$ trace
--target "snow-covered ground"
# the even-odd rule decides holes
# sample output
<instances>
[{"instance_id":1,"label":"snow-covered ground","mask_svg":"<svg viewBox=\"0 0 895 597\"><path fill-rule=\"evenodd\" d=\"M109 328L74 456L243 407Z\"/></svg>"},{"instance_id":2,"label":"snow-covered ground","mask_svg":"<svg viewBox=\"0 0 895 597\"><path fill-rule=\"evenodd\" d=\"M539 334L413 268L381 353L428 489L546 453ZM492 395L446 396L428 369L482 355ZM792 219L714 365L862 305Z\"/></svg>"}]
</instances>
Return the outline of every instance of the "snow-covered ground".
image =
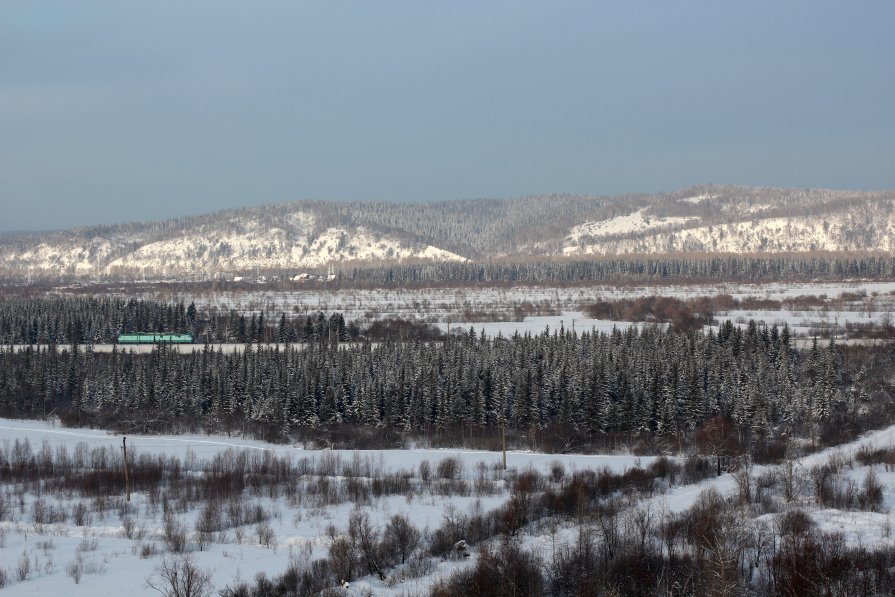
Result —
<instances>
[{"instance_id":1,"label":"snow-covered ground","mask_svg":"<svg viewBox=\"0 0 895 597\"><path fill-rule=\"evenodd\" d=\"M608 331L615 325L628 326L627 322L611 322L586 318L582 313L584 307L599 300L609 301L655 295L682 298L728 294L737 299L753 298L781 300L805 296L838 297L844 293L863 293L867 298L833 310L763 311L759 310L735 311L716 315L742 324L753 318L770 324L787 322L798 333L806 333L818 323L829 325L870 321L879 322L886 317L895 318L895 282L853 281L834 283L713 284L655 286L520 287L348 290L286 290L273 287L264 291L225 291L210 293L146 292L141 297L155 300L193 302L202 307L250 313L263 310L268 314L314 314L318 311L343 313L347 320L367 320L394 317L437 323L444 329L473 327L478 331L484 328L487 335L523 333L541 333L547 325L556 330L561 324L570 329ZM517 311L529 312L532 307L535 313L517 322ZM477 314L470 322L469 311Z\"/></svg>"},{"instance_id":2,"label":"snow-covered ground","mask_svg":"<svg viewBox=\"0 0 895 597\"><path fill-rule=\"evenodd\" d=\"M483 462L489 467L497 465L502 457L500 452L448 449L342 450L306 450L300 446L276 444L250 439L211 435L127 435L128 450L176 456L184 460L207 459L227 449L243 449L267 451L296 458L318 459L335 455L348 462L357 457L371 461L376 469L383 473L417 469L422 461L428 461L434 464L443 459L456 457L465 464L465 478L474 479L476 465ZM0 442L4 445L26 440L36 449L46 441L54 451L57 446L66 446L70 451L83 441L92 446L105 446L120 447L123 436L95 429L59 427L45 421L0 419ZM546 473L553 462L560 462L569 470L608 468L615 472L622 472L634 466L647 466L654 461L655 457L626 455L550 454L509 450L507 454L507 467L520 470L530 468Z\"/></svg>"},{"instance_id":3,"label":"snow-covered ground","mask_svg":"<svg viewBox=\"0 0 895 597\"><path fill-rule=\"evenodd\" d=\"M882 465L870 467L851 462L855 455L863 448L895 448L895 425L869 434L847 444L831 448L797 459L794 463L794 470L806 480L812 467L824 464L833 459L848 463L841 473L843 479L852 481L859 489L872 468L883 490L883 504L877 511L845 510L816 507L808 487L787 507L804 509L814 522L818 531L840 533L847 545L871 548L895 545L892 514L895 503L895 472ZM734 474L725 474L696 484L676 486L636 504L637 509L649 510L657 517L682 513L692 507L706 490L714 490L725 496L736 495L739 487ZM536 530L521 537L523 545L549 558L548 554L562 552L563 547L573 547L579 539L579 526L568 522L557 527ZM769 471L780 470L780 466L754 466L749 473L755 478ZM765 514L750 521L756 523L765 522L772 528L779 514Z\"/></svg>"},{"instance_id":4,"label":"snow-covered ground","mask_svg":"<svg viewBox=\"0 0 895 597\"><path fill-rule=\"evenodd\" d=\"M701 194L678 200L683 203L699 204L705 201L714 199L718 196L715 195Z\"/></svg>"},{"instance_id":5,"label":"snow-covered ground","mask_svg":"<svg viewBox=\"0 0 895 597\"><path fill-rule=\"evenodd\" d=\"M142 538L126 539L124 517L113 507L95 518L89 526L76 526L71 520L61 523L35 525L31 513L36 496L26 493L10 518L0 523L0 568L7 569L11 580L3 592L10 595L91 595L154 594L145 581L153 576L163 554L141 557L142 546L154 544L163 552L162 516L146 494L134 493L130 507ZM251 524L244 527L245 538L239 541L234 531L228 532L227 542L215 542L192 552L196 565L210 572L218 590L239 580L252 581L257 573L280 574L293 558L304 560L326 557L330 542L326 532L331 525L344 532L355 504L349 501L331 505L290 504L288 500L254 496L247 499L272 513L270 522L276 537L270 549L259 545ZM471 482L483 474L495 475L501 453L466 450L434 450L428 449L356 451L344 450L310 451L297 446L271 444L249 439L204 435L160 436L128 435L128 449L132 454L149 453L178 457L189 472L201 470L202 463L227 450L267 451L296 460L307 458L312 462L338 457L343 464L361 463L376 474L417 470L424 460L434 468L445 458L458 458L463 464L460 477ZM478 507L487 512L506 501L503 481L497 481L498 492L481 495L444 495L426 491L375 498L362 506L376 526L382 526L388 517L403 512L418 529L437 529L449 508L464 513ZM120 449L122 438L101 430L58 427L46 422L0 419L0 444L7 451L27 440L33 451L65 449L71 454L81 445ZM519 470L533 468L546 473L554 462L562 462L567 471L607 468L618 473L656 459L626 455L558 455L511 451L507 453L508 467ZM428 588L436 578L456 568L457 562L437 562L435 573L388 588L382 582L368 579L355 584L358 596L364 587L374 586L376 594L400 594ZM52 504L70 510L79 499L76 495L54 495L43 498ZM86 571L77 585L65 569L81 555ZM26 581L16 581L14 572L23 556L29 558L31 571ZM197 508L180 514L191 533L199 513ZM12 490L0 480L0 493Z\"/></svg>"}]
</instances>

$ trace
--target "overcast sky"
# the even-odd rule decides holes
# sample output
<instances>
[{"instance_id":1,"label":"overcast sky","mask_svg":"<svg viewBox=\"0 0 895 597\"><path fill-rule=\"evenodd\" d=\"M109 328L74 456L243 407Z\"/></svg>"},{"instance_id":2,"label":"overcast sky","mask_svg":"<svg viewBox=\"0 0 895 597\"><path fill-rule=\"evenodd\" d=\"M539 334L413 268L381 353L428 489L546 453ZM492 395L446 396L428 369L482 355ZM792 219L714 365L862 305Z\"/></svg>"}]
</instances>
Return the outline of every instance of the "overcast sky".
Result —
<instances>
[{"instance_id":1,"label":"overcast sky","mask_svg":"<svg viewBox=\"0 0 895 597\"><path fill-rule=\"evenodd\" d=\"M424 201L562 192L601 194L667 190L708 182L783 186L870 189L895 188L895 2L820 2L446 1L186 2L48 2L5 0L0 3L0 230L38 230L99 223L155 219L228 207L304 199Z\"/></svg>"}]
</instances>

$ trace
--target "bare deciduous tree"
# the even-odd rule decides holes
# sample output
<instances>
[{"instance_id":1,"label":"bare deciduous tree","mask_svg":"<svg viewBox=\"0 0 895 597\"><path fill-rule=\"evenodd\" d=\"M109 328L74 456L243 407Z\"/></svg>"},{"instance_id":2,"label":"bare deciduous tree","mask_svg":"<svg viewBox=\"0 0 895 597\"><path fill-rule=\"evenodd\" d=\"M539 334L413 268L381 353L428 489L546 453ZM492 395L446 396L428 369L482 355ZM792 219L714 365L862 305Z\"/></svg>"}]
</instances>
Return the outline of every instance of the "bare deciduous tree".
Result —
<instances>
[{"instance_id":1,"label":"bare deciduous tree","mask_svg":"<svg viewBox=\"0 0 895 597\"><path fill-rule=\"evenodd\" d=\"M400 563L404 564L408 556L412 553L419 543L420 537L420 532L413 525L406 516L399 514L395 514L389 521L385 528L383 540L383 543L391 554L399 556Z\"/></svg>"},{"instance_id":2,"label":"bare deciduous tree","mask_svg":"<svg viewBox=\"0 0 895 597\"><path fill-rule=\"evenodd\" d=\"M166 556L157 567L154 575L146 581L146 586L167 597L209 597L213 591L210 573L198 567L191 556L186 555L179 558Z\"/></svg>"},{"instance_id":3,"label":"bare deciduous tree","mask_svg":"<svg viewBox=\"0 0 895 597\"><path fill-rule=\"evenodd\" d=\"M365 512L357 509L350 515L348 533L352 541L356 543L367 565L370 574L376 574L381 580L385 580L385 574L383 568L381 556L381 547L378 540L378 532L373 526Z\"/></svg>"},{"instance_id":4,"label":"bare deciduous tree","mask_svg":"<svg viewBox=\"0 0 895 597\"><path fill-rule=\"evenodd\" d=\"M349 539L345 537L336 537L333 540L329 550L329 557L330 565L337 579L341 582L348 582L354 580L354 570L358 555L355 547Z\"/></svg>"},{"instance_id":5,"label":"bare deciduous tree","mask_svg":"<svg viewBox=\"0 0 895 597\"><path fill-rule=\"evenodd\" d=\"M719 477L722 471L722 464L740 452L740 444L738 439L736 427L729 421L721 416L717 416L705 423L697 429L695 437L696 443L704 453L713 457L716 462L716 472Z\"/></svg>"}]
</instances>

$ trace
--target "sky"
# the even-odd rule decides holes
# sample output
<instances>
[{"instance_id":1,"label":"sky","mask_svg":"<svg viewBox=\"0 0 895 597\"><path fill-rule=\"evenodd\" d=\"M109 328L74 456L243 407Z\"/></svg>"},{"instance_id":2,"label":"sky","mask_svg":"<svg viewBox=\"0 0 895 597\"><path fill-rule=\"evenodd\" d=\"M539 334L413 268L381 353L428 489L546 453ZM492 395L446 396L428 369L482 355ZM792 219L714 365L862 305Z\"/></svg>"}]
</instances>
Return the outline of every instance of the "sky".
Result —
<instances>
[{"instance_id":1,"label":"sky","mask_svg":"<svg viewBox=\"0 0 895 597\"><path fill-rule=\"evenodd\" d=\"M65 1L5 0L0 3L0 230L45 230L84 225L160 219L227 208L304 199L420 201L520 196L554 192L597 194L667 191L702 183L865 189L895 189L895 1L775 2L448 0L313 1Z\"/></svg>"}]
</instances>

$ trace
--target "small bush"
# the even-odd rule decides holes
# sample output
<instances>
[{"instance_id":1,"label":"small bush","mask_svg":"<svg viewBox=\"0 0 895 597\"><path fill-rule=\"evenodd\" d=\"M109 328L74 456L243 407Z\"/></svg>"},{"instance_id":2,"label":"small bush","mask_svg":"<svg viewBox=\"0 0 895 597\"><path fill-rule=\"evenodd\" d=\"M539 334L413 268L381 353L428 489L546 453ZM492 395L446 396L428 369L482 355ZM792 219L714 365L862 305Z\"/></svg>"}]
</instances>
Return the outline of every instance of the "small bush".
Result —
<instances>
[{"instance_id":1,"label":"small bush","mask_svg":"<svg viewBox=\"0 0 895 597\"><path fill-rule=\"evenodd\" d=\"M8 520L13 512L13 503L2 494L0 494L0 521Z\"/></svg>"},{"instance_id":2,"label":"small bush","mask_svg":"<svg viewBox=\"0 0 895 597\"><path fill-rule=\"evenodd\" d=\"M160 552L155 542L149 542L147 543L140 543L138 550L138 554L141 559L148 559L156 556Z\"/></svg>"},{"instance_id":3,"label":"small bush","mask_svg":"<svg viewBox=\"0 0 895 597\"><path fill-rule=\"evenodd\" d=\"M457 457L452 457L441 460L437 466L436 474L438 478L446 480L456 480L461 477L463 470L463 462Z\"/></svg>"},{"instance_id":4,"label":"small bush","mask_svg":"<svg viewBox=\"0 0 895 597\"><path fill-rule=\"evenodd\" d=\"M164 527L163 529L165 542L167 549L173 553L183 553L187 547L187 532L185 526L170 509L164 514Z\"/></svg>"},{"instance_id":5,"label":"small bush","mask_svg":"<svg viewBox=\"0 0 895 597\"><path fill-rule=\"evenodd\" d=\"M73 580L78 585L83 575L83 556L78 552L76 559L66 565L66 572Z\"/></svg>"},{"instance_id":6,"label":"small bush","mask_svg":"<svg viewBox=\"0 0 895 597\"><path fill-rule=\"evenodd\" d=\"M82 527L89 526L92 522L92 515L87 505L83 501L79 501L72 509L72 518L75 525Z\"/></svg>"},{"instance_id":7,"label":"small bush","mask_svg":"<svg viewBox=\"0 0 895 597\"><path fill-rule=\"evenodd\" d=\"M566 472L565 467L561 461L555 461L550 464L550 480L554 483L559 483L565 478Z\"/></svg>"},{"instance_id":8,"label":"small bush","mask_svg":"<svg viewBox=\"0 0 895 597\"><path fill-rule=\"evenodd\" d=\"M809 515L799 509L785 512L778 520L779 533L783 536L801 536L810 532L816 525Z\"/></svg>"},{"instance_id":9,"label":"small bush","mask_svg":"<svg viewBox=\"0 0 895 597\"><path fill-rule=\"evenodd\" d=\"M266 522L262 522L257 525L255 529L255 533L258 538L259 545L270 549L276 542L276 536L274 530L271 525Z\"/></svg>"},{"instance_id":10,"label":"small bush","mask_svg":"<svg viewBox=\"0 0 895 597\"><path fill-rule=\"evenodd\" d=\"M715 476L715 469L709 460L692 453L687 458L682 466L680 482L683 484L694 484Z\"/></svg>"},{"instance_id":11,"label":"small bush","mask_svg":"<svg viewBox=\"0 0 895 597\"><path fill-rule=\"evenodd\" d=\"M31 560L27 552L23 552L16 566L15 573L16 578L19 582L23 582L27 580L31 573Z\"/></svg>"},{"instance_id":12,"label":"small bush","mask_svg":"<svg viewBox=\"0 0 895 597\"><path fill-rule=\"evenodd\" d=\"M96 551L99 546L99 541L95 538L83 538L77 547L77 551L81 552Z\"/></svg>"}]
</instances>

